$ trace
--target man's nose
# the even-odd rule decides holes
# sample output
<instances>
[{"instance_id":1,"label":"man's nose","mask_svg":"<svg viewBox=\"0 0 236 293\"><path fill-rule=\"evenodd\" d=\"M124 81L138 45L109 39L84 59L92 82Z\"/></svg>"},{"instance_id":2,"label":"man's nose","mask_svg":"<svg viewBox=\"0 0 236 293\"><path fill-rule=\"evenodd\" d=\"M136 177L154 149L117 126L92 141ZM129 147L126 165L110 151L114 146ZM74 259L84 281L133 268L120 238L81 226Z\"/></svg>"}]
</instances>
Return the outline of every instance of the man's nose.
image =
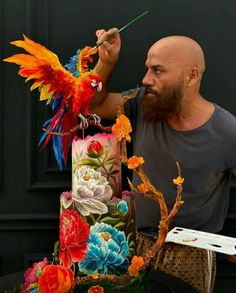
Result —
<instances>
[{"instance_id":1,"label":"man's nose","mask_svg":"<svg viewBox=\"0 0 236 293\"><path fill-rule=\"evenodd\" d=\"M148 70L143 78L142 82L144 86L150 86L154 85L154 81L149 71Z\"/></svg>"}]
</instances>

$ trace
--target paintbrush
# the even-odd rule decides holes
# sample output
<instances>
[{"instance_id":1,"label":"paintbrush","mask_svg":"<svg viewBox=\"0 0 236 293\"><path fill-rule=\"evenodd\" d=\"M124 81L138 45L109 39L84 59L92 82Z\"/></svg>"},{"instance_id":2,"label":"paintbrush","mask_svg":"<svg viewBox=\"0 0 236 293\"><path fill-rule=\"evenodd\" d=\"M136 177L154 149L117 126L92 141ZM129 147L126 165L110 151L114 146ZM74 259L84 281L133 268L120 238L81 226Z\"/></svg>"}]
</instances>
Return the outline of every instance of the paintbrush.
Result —
<instances>
[{"instance_id":1,"label":"paintbrush","mask_svg":"<svg viewBox=\"0 0 236 293\"><path fill-rule=\"evenodd\" d=\"M135 18L125 25L115 32L109 36L104 40L99 42L92 48L86 53L86 55L90 53L92 51L100 46L111 39L112 38L114 37L119 33L135 22L142 17L148 13L150 11L146 11L144 12Z\"/></svg>"}]
</instances>

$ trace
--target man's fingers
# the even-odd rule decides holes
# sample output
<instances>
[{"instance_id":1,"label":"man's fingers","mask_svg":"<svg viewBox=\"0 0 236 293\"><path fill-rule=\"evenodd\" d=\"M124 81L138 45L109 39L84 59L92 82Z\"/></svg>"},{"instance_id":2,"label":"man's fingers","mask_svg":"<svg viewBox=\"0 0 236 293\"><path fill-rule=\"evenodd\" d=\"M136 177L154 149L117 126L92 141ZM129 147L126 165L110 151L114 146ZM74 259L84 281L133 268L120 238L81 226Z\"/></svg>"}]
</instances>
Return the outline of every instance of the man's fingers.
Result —
<instances>
[{"instance_id":1,"label":"man's fingers","mask_svg":"<svg viewBox=\"0 0 236 293\"><path fill-rule=\"evenodd\" d=\"M104 29L100 29L96 31L96 36L99 37L106 32Z\"/></svg>"},{"instance_id":2,"label":"man's fingers","mask_svg":"<svg viewBox=\"0 0 236 293\"><path fill-rule=\"evenodd\" d=\"M110 35L118 31L118 28L112 28L108 30L107 33Z\"/></svg>"},{"instance_id":3,"label":"man's fingers","mask_svg":"<svg viewBox=\"0 0 236 293\"><path fill-rule=\"evenodd\" d=\"M106 41L107 42L105 42L102 44L103 48L107 50L108 52L111 47L112 47L110 43Z\"/></svg>"},{"instance_id":4,"label":"man's fingers","mask_svg":"<svg viewBox=\"0 0 236 293\"><path fill-rule=\"evenodd\" d=\"M98 30L96 31L96 35L98 38L98 39L97 43L106 39L110 36L116 32L117 32L118 29L116 28L111 28L113 29L108 29L110 30L106 31L103 29Z\"/></svg>"}]
</instances>

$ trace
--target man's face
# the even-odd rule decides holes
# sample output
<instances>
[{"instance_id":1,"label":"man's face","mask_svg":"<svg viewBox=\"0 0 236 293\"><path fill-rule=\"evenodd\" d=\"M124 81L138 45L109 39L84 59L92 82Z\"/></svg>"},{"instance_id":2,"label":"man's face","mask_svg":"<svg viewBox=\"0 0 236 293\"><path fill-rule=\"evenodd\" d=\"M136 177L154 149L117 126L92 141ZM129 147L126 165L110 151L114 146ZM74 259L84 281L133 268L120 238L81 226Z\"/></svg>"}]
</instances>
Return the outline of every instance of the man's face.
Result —
<instances>
[{"instance_id":1,"label":"man's face","mask_svg":"<svg viewBox=\"0 0 236 293\"><path fill-rule=\"evenodd\" d=\"M143 84L146 88L146 91L144 99L142 103L142 107L143 115L144 119L149 121L154 122L161 119L166 119L171 116L179 113L181 108L181 103L183 98L184 92L184 74L182 70L175 61L175 60L169 53L169 55L163 50L158 53L154 50L150 49L147 59L145 64L147 68L147 72L143 79Z\"/></svg>"},{"instance_id":2,"label":"man's face","mask_svg":"<svg viewBox=\"0 0 236 293\"><path fill-rule=\"evenodd\" d=\"M183 96L183 79L179 79L175 84L167 85L160 90L156 90L151 87L147 86L145 96L142 102L142 108L143 118L148 121L153 122L157 121L161 119L165 119L179 113L181 109L181 104Z\"/></svg>"}]
</instances>

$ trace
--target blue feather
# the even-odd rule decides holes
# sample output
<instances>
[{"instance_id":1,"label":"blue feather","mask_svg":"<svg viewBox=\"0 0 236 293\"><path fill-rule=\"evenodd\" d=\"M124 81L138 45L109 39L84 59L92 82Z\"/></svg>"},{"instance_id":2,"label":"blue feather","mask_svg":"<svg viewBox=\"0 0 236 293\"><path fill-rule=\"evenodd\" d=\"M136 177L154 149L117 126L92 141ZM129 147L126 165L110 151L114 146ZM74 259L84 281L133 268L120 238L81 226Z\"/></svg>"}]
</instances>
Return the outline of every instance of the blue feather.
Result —
<instances>
[{"instance_id":1,"label":"blue feather","mask_svg":"<svg viewBox=\"0 0 236 293\"><path fill-rule=\"evenodd\" d=\"M63 159L62 142L62 138L61 136L53 135L52 139L53 143L53 149L55 157L56 160L59 166L60 170L62 170Z\"/></svg>"},{"instance_id":2,"label":"blue feather","mask_svg":"<svg viewBox=\"0 0 236 293\"><path fill-rule=\"evenodd\" d=\"M47 131L44 132L39 141L38 145L41 145L44 140L45 140L47 136L49 131L50 131L50 126Z\"/></svg>"},{"instance_id":3,"label":"blue feather","mask_svg":"<svg viewBox=\"0 0 236 293\"><path fill-rule=\"evenodd\" d=\"M53 117L49 119L44 122L43 127L45 127L50 123L48 122L52 122L50 121L54 118Z\"/></svg>"},{"instance_id":4,"label":"blue feather","mask_svg":"<svg viewBox=\"0 0 236 293\"><path fill-rule=\"evenodd\" d=\"M54 102L54 99L51 100L52 108L54 110L56 110L60 108L62 100L62 95L60 95Z\"/></svg>"},{"instance_id":5,"label":"blue feather","mask_svg":"<svg viewBox=\"0 0 236 293\"><path fill-rule=\"evenodd\" d=\"M79 72L77 70L77 65L78 55L79 54L81 50L78 50L77 53L77 55L75 55L71 57L70 58L68 63L64 66L73 76L77 77L79 76Z\"/></svg>"}]
</instances>

